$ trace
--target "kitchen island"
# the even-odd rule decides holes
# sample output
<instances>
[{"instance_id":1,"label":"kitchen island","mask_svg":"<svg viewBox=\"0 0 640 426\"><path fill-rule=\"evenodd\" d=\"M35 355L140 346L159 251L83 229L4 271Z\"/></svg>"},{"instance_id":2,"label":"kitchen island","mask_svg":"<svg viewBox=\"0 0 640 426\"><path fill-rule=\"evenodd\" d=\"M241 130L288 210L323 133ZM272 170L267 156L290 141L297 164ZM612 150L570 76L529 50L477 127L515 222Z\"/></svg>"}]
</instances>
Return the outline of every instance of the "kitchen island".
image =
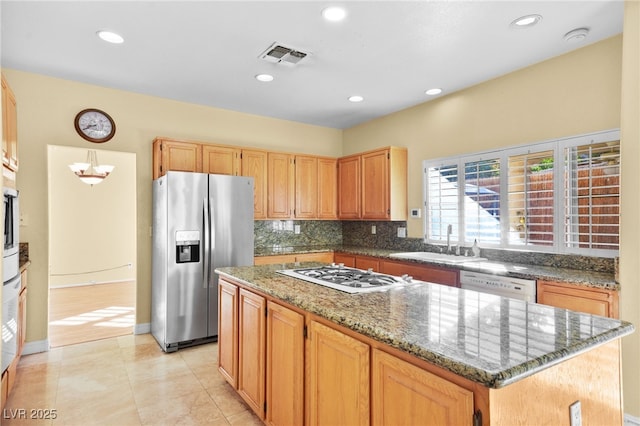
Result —
<instances>
[{"instance_id":1,"label":"kitchen island","mask_svg":"<svg viewBox=\"0 0 640 426\"><path fill-rule=\"evenodd\" d=\"M626 322L445 286L423 283L376 293L349 294L279 274L275 271L295 265L267 265L252 267L221 268L219 357L220 370L261 418L269 423L276 423L287 411L304 417L304 424L317 424L325 422L391 424L401 422L428 424L569 424L569 406L579 400L583 424L622 424L620 357L620 337L632 333L635 327ZM282 321L282 307L296 322ZM302 424L301 417L282 420ZM282 387L293 390L288 398ZM286 328L281 324L297 324Z\"/></svg>"}]
</instances>

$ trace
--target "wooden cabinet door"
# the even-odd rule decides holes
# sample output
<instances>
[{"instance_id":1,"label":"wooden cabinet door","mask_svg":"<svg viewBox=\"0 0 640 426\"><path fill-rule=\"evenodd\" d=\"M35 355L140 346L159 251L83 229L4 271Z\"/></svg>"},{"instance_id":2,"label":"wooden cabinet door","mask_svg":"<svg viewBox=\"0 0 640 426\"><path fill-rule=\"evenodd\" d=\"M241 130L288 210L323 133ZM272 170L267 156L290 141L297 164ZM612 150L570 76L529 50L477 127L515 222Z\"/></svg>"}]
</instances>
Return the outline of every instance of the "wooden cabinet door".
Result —
<instances>
[{"instance_id":1,"label":"wooden cabinet door","mask_svg":"<svg viewBox=\"0 0 640 426\"><path fill-rule=\"evenodd\" d=\"M202 163L202 173L214 174L231 175L236 176L240 174L240 156L241 150L235 148L204 144L203 146Z\"/></svg>"},{"instance_id":2,"label":"wooden cabinet door","mask_svg":"<svg viewBox=\"0 0 640 426\"><path fill-rule=\"evenodd\" d=\"M3 130L3 164L14 171L18 171L18 156L17 133L17 105L15 97L10 87L2 74L1 81L2 88Z\"/></svg>"},{"instance_id":3,"label":"wooden cabinet door","mask_svg":"<svg viewBox=\"0 0 640 426\"><path fill-rule=\"evenodd\" d=\"M317 253L310 253L300 254L295 256L295 262L318 262L333 263L333 252L319 252Z\"/></svg>"},{"instance_id":4,"label":"wooden cabinet door","mask_svg":"<svg viewBox=\"0 0 640 426\"><path fill-rule=\"evenodd\" d=\"M381 267L381 272L392 275L401 276L405 274L409 275L418 280L457 287L459 287L459 271L451 269L426 265L419 265L414 263L395 261L391 261L383 260Z\"/></svg>"},{"instance_id":5,"label":"wooden cabinet door","mask_svg":"<svg viewBox=\"0 0 640 426\"><path fill-rule=\"evenodd\" d=\"M618 293L611 290L584 287L578 288L574 285L549 281L537 280L537 303L545 304L565 309L613 318L619 318L619 310Z\"/></svg>"},{"instance_id":6,"label":"wooden cabinet door","mask_svg":"<svg viewBox=\"0 0 640 426\"><path fill-rule=\"evenodd\" d=\"M321 158L318 161L318 219L337 219L338 188L337 159Z\"/></svg>"},{"instance_id":7,"label":"wooden cabinet door","mask_svg":"<svg viewBox=\"0 0 640 426\"><path fill-rule=\"evenodd\" d=\"M370 416L369 390L370 386L370 357L369 346L349 336L315 321L311 321L309 325L309 337L307 357L307 391L308 425L368 425Z\"/></svg>"},{"instance_id":8,"label":"wooden cabinet door","mask_svg":"<svg viewBox=\"0 0 640 426\"><path fill-rule=\"evenodd\" d=\"M198 172L202 172L202 144L170 140L156 139L153 145L154 164L153 177L155 179L165 174L169 171Z\"/></svg>"},{"instance_id":9,"label":"wooden cabinet door","mask_svg":"<svg viewBox=\"0 0 640 426\"><path fill-rule=\"evenodd\" d=\"M375 349L372 352L372 423L376 425L423 425L444 426L471 425L473 416L473 392L379 350Z\"/></svg>"},{"instance_id":10,"label":"wooden cabinet door","mask_svg":"<svg viewBox=\"0 0 640 426\"><path fill-rule=\"evenodd\" d=\"M355 268L366 270L370 269L376 272L380 272L380 263L379 259L371 257L361 256L356 256L355 263Z\"/></svg>"},{"instance_id":11,"label":"wooden cabinet door","mask_svg":"<svg viewBox=\"0 0 640 426\"><path fill-rule=\"evenodd\" d=\"M265 379L266 375L265 366L266 344L266 302L264 298L241 288L239 294L239 312L238 369L238 393L260 418L264 420L265 410Z\"/></svg>"},{"instance_id":12,"label":"wooden cabinet door","mask_svg":"<svg viewBox=\"0 0 640 426\"><path fill-rule=\"evenodd\" d=\"M318 158L310 156L295 156L294 162L295 172L295 218L316 218L318 215L318 187L319 183L318 176Z\"/></svg>"},{"instance_id":13,"label":"wooden cabinet door","mask_svg":"<svg viewBox=\"0 0 640 426\"><path fill-rule=\"evenodd\" d=\"M383 150L374 152L368 153L362 155L362 218L367 219L390 219L389 166L389 150Z\"/></svg>"},{"instance_id":14,"label":"wooden cabinet door","mask_svg":"<svg viewBox=\"0 0 640 426\"><path fill-rule=\"evenodd\" d=\"M353 255L341 253L334 253L334 262L337 264L342 264L347 267L355 267L356 261L356 257Z\"/></svg>"},{"instance_id":15,"label":"wooden cabinet door","mask_svg":"<svg viewBox=\"0 0 640 426\"><path fill-rule=\"evenodd\" d=\"M223 377L237 390L238 384L238 287L220 278L218 288L218 368Z\"/></svg>"},{"instance_id":16,"label":"wooden cabinet door","mask_svg":"<svg viewBox=\"0 0 640 426\"><path fill-rule=\"evenodd\" d=\"M303 315L272 302L267 302L267 321L266 390L267 411L265 422L270 425L302 425L304 421L304 354L304 319Z\"/></svg>"},{"instance_id":17,"label":"wooden cabinet door","mask_svg":"<svg viewBox=\"0 0 640 426\"><path fill-rule=\"evenodd\" d=\"M361 195L360 160L360 156L343 157L338 160L338 217L341 219L359 219L361 216Z\"/></svg>"},{"instance_id":18,"label":"wooden cabinet door","mask_svg":"<svg viewBox=\"0 0 640 426\"><path fill-rule=\"evenodd\" d=\"M292 183L293 179L292 170L292 157L288 154L269 152L268 155L268 207L267 218L288 218L292 217Z\"/></svg>"},{"instance_id":19,"label":"wooden cabinet door","mask_svg":"<svg viewBox=\"0 0 640 426\"><path fill-rule=\"evenodd\" d=\"M254 265L280 264L287 263L292 263L296 261L296 257L293 253L288 255L280 255L262 256L258 256L254 257Z\"/></svg>"},{"instance_id":20,"label":"wooden cabinet door","mask_svg":"<svg viewBox=\"0 0 640 426\"><path fill-rule=\"evenodd\" d=\"M254 177L254 219L263 219L267 217L267 152L256 150L242 150L241 155L241 172L242 176Z\"/></svg>"}]
</instances>

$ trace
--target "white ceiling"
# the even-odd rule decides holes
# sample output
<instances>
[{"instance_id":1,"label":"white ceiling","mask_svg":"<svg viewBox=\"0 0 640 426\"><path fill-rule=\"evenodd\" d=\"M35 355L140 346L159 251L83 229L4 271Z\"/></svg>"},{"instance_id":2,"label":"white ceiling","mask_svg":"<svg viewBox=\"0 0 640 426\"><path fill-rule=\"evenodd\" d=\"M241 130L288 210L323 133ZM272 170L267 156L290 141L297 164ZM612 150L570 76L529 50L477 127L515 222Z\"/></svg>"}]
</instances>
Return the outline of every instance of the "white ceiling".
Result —
<instances>
[{"instance_id":1,"label":"white ceiling","mask_svg":"<svg viewBox=\"0 0 640 426\"><path fill-rule=\"evenodd\" d=\"M1 1L1 66L77 81L182 101L334 128L346 128L435 98L424 95L426 88L441 87L445 95L623 32L623 2L619 0L599 1L302 1L41 1ZM274 41L312 54L294 67L266 62L258 57ZM337 4L346 7L348 15L342 23L327 23L320 14L324 7ZM543 15L540 24L528 29L514 29L509 26L515 18L533 13ZM126 40L120 45L107 44L94 35L101 28L119 32ZM583 42L569 43L562 39L567 32L582 27L591 29ZM253 78L258 73L270 73L276 78L271 83L260 83ZM355 93L364 96L364 102L353 104L346 99Z\"/></svg>"}]
</instances>

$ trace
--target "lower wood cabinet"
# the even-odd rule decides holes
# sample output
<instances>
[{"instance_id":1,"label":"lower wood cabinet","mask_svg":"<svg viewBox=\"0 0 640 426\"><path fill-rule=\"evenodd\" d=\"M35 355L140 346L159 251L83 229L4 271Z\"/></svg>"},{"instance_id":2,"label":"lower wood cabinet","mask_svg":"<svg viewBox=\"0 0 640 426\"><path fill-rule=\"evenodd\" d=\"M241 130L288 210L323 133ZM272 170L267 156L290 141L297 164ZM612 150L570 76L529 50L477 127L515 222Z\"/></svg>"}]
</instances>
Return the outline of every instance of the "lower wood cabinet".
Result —
<instances>
[{"instance_id":1,"label":"lower wood cabinet","mask_svg":"<svg viewBox=\"0 0 640 426\"><path fill-rule=\"evenodd\" d=\"M368 345L339 331L312 320L309 326L307 357L308 366L307 371L307 425L369 425L370 409L369 403L370 377L370 351Z\"/></svg>"},{"instance_id":2,"label":"lower wood cabinet","mask_svg":"<svg viewBox=\"0 0 640 426\"><path fill-rule=\"evenodd\" d=\"M220 279L218 284L218 369L222 375L236 390L238 386L238 294L239 290L237 286L224 280Z\"/></svg>"},{"instance_id":3,"label":"lower wood cabinet","mask_svg":"<svg viewBox=\"0 0 640 426\"><path fill-rule=\"evenodd\" d=\"M334 262L337 264L342 264L347 267L355 267L356 263L356 257L357 256L348 254L340 253L335 253L334 256Z\"/></svg>"},{"instance_id":4,"label":"lower wood cabinet","mask_svg":"<svg viewBox=\"0 0 640 426\"><path fill-rule=\"evenodd\" d=\"M574 285L551 281L537 280L537 303L545 304L557 307L613 318L619 318L619 312L618 291L610 290L600 288L578 287Z\"/></svg>"},{"instance_id":5,"label":"lower wood cabinet","mask_svg":"<svg viewBox=\"0 0 640 426\"><path fill-rule=\"evenodd\" d=\"M342 253L335 253L333 261L337 264L343 264L347 267L353 267L366 270L371 268L374 271L396 276L409 275L418 280L457 287L460 287L459 278L459 271L456 270L438 266L391 260L369 256L357 255Z\"/></svg>"},{"instance_id":6,"label":"lower wood cabinet","mask_svg":"<svg viewBox=\"0 0 640 426\"><path fill-rule=\"evenodd\" d=\"M259 265L300 262L317 262L332 263L334 258L333 252L316 252L312 253L292 254L267 256L258 256L254 257L254 264Z\"/></svg>"},{"instance_id":7,"label":"lower wood cabinet","mask_svg":"<svg viewBox=\"0 0 640 426\"><path fill-rule=\"evenodd\" d=\"M238 393L260 418L264 420L265 408L265 368L266 334L265 324L266 320L266 300L262 297L244 289L240 289L239 294L238 349Z\"/></svg>"},{"instance_id":8,"label":"lower wood cabinet","mask_svg":"<svg viewBox=\"0 0 640 426\"><path fill-rule=\"evenodd\" d=\"M355 267L359 269L366 270L370 269L375 272L381 272L380 265L381 262L378 258L366 256L356 256L355 261Z\"/></svg>"},{"instance_id":9,"label":"lower wood cabinet","mask_svg":"<svg viewBox=\"0 0 640 426\"><path fill-rule=\"evenodd\" d=\"M459 278L459 271L431 265L419 265L411 262L391 261L385 260L381 262L381 272L392 275L401 276L407 274L418 280L457 287L460 287Z\"/></svg>"},{"instance_id":10,"label":"lower wood cabinet","mask_svg":"<svg viewBox=\"0 0 640 426\"><path fill-rule=\"evenodd\" d=\"M426 371L387 353L377 349L372 349L372 378L371 382L372 402L371 420L374 425L422 425L429 426L470 424L474 411L473 392Z\"/></svg>"},{"instance_id":11,"label":"lower wood cabinet","mask_svg":"<svg viewBox=\"0 0 640 426\"><path fill-rule=\"evenodd\" d=\"M304 421L304 351L304 315L273 302L269 301L267 307L266 386L266 415L265 422L270 425L302 425Z\"/></svg>"}]
</instances>

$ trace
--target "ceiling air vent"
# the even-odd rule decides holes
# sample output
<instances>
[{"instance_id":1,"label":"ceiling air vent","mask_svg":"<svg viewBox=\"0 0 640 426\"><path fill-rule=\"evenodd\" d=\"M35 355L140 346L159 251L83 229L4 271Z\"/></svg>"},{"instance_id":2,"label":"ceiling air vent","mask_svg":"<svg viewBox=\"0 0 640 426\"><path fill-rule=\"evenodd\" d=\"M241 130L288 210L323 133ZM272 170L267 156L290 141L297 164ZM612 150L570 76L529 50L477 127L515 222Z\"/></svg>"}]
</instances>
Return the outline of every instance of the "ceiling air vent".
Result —
<instances>
[{"instance_id":1,"label":"ceiling air vent","mask_svg":"<svg viewBox=\"0 0 640 426\"><path fill-rule=\"evenodd\" d=\"M295 65L305 58L309 54L286 46L279 43L273 43L270 47L265 50L259 57L264 60L274 63L279 63L289 65Z\"/></svg>"}]
</instances>

